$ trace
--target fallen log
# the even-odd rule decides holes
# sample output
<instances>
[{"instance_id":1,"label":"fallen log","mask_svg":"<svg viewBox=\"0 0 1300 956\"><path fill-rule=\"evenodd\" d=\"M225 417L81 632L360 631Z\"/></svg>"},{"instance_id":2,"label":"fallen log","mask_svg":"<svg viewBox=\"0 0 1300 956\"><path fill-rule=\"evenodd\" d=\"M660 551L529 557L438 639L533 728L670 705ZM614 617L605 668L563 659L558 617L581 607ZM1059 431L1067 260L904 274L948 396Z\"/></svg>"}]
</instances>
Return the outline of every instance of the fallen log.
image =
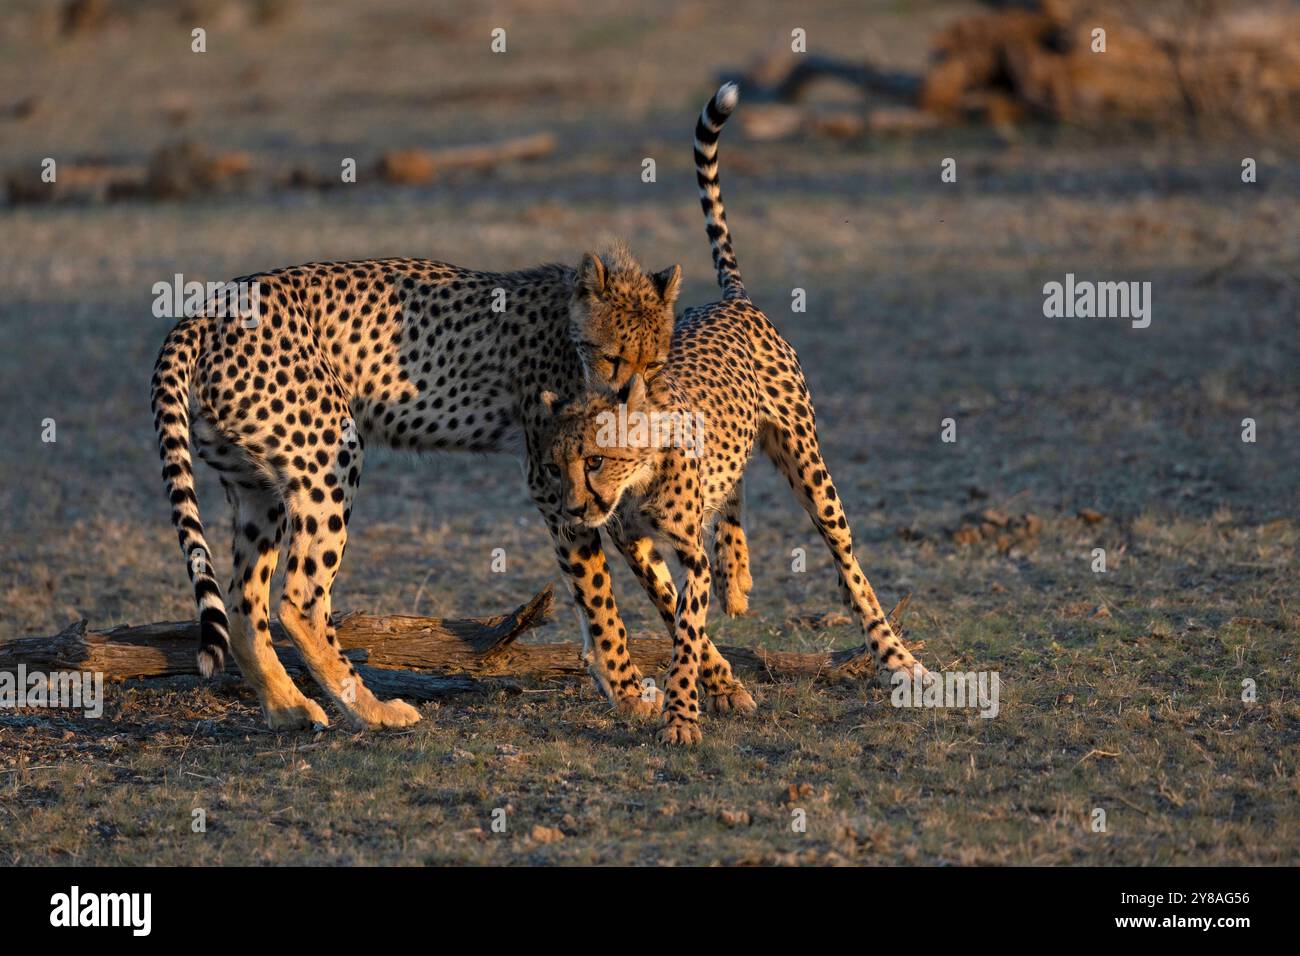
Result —
<instances>
[{"instance_id":1,"label":"fallen log","mask_svg":"<svg viewBox=\"0 0 1300 956\"><path fill-rule=\"evenodd\" d=\"M177 637L171 625L152 625L124 629L127 641L117 642L104 633L87 632L85 620L75 622L53 638L25 638L0 645L0 672L16 672L21 667L29 673L77 670L103 674L108 679L154 678L197 674L191 641ZM363 648L349 648L344 653L352 661L364 684L381 697L397 697L413 701L425 701L494 688L519 693L518 683L506 680L483 681L466 675L438 675L367 666L368 652ZM293 647L274 645L277 655L289 673L305 673L305 663ZM167 635L155 644L145 644L141 632L148 634L161 628ZM231 664L227 669L237 673Z\"/></svg>"},{"instance_id":2,"label":"fallen log","mask_svg":"<svg viewBox=\"0 0 1300 956\"><path fill-rule=\"evenodd\" d=\"M855 86L865 93L876 94L903 101L913 101L919 93L923 81L917 74L881 69L865 61L853 61L812 53L800 54L782 50L759 60L743 73L724 72L720 77L720 82L738 82L746 99L752 102L794 102L800 100L814 82L823 79L831 79Z\"/></svg>"},{"instance_id":3,"label":"fallen log","mask_svg":"<svg viewBox=\"0 0 1300 956\"><path fill-rule=\"evenodd\" d=\"M518 682L501 680L484 681L461 675L434 675L355 665L358 675L369 690L381 699L398 698L409 702L428 701L468 693L481 692L493 689L500 689L517 694L523 692Z\"/></svg>"},{"instance_id":4,"label":"fallen log","mask_svg":"<svg viewBox=\"0 0 1300 956\"><path fill-rule=\"evenodd\" d=\"M417 149L392 150L382 155L376 167L379 175L388 182L399 184L423 184L431 181L440 173L452 170L468 170L483 171L509 161L538 159L552 153L556 147L555 137L548 132L508 139L496 142L443 148L435 150Z\"/></svg>"},{"instance_id":5,"label":"fallen log","mask_svg":"<svg viewBox=\"0 0 1300 956\"><path fill-rule=\"evenodd\" d=\"M108 679L151 678L197 674L194 652L199 633L196 622L167 622L115 628L104 632L88 632L85 621L77 621L55 637L31 637L0 644L0 671L14 671L20 664L30 671L78 670L101 673ZM376 663L363 638L366 628L357 633L344 620L339 631L340 644L367 686L379 696L421 701L494 688L519 691L514 681L496 679L485 681L463 671L439 674L405 671L402 655L379 654ZM508 615L479 619L447 620L412 618L423 625L423 633L436 634L446 639L447 646L467 655L515 637L549 618L554 600L549 588ZM305 671L305 665L278 622L272 624L273 647L286 669L296 672ZM238 672L233 662L227 662L227 671Z\"/></svg>"},{"instance_id":6,"label":"fallen log","mask_svg":"<svg viewBox=\"0 0 1300 956\"><path fill-rule=\"evenodd\" d=\"M503 679L526 678L532 680L576 678L587 673L578 643L519 643L518 638L552 618L555 597L550 586L510 613L487 618L441 619L402 615L346 614L335 619L338 643L356 661L363 680L377 691L421 700L493 686L514 687ZM81 620L54 637L27 637L0 644L0 670L82 670L99 672L112 680L197 674L195 653L199 625L191 621L124 626L101 632L89 631ZM862 646L827 654L722 645L719 649L737 669L761 680L776 681L806 678L828 681L857 678L874 672L872 657ZM648 675L666 671L673 651L669 639L632 638L627 646L635 663ZM272 641L285 666L300 669L302 664L278 622L272 623Z\"/></svg>"}]
</instances>

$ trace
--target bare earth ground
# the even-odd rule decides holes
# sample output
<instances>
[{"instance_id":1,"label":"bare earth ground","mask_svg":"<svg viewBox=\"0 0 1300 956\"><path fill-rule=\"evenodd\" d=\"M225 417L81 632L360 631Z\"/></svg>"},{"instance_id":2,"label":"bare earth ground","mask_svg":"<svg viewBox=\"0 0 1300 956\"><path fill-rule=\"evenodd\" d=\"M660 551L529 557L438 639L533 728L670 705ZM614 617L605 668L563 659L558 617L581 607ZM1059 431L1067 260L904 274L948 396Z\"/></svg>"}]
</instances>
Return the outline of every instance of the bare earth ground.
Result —
<instances>
[{"instance_id":1,"label":"bare earth ground","mask_svg":"<svg viewBox=\"0 0 1300 956\"><path fill-rule=\"evenodd\" d=\"M980 131L858 143L750 143L730 128L723 143L724 190L749 291L797 347L814 390L826 458L848 508L864 565L887 607L911 593L905 629L932 668L999 671L1001 712L894 709L885 689L759 684L755 717L711 720L697 752L665 752L647 727L614 719L585 683L427 706L410 733L278 735L264 731L252 694L234 680L111 687L103 721L32 709L0 713L0 861L7 863L895 863L1294 864L1300 851L1297 674L1298 287L1300 169L1280 142L1212 144L1041 131L1007 142ZM683 2L651 16L610 3L523 4L488 14L470 5L311 3L261 26L234 2L208 4L209 54L188 53L189 28L158 3L96 35L55 42L38 4L14 4L0 34L0 87L10 99L41 95L34 118L0 120L0 160L6 168L54 156L138 159L181 135L274 162L309 161L328 173L347 155L365 165L388 146L452 144L553 129L562 146L552 159L414 188L376 185L175 203L0 208L0 408L0 637L54 632L81 616L95 627L190 617L194 610L161 488L146 395L152 363L168 321L151 318L152 284L177 272L205 281L315 259L417 254L497 270L577 257L603 234L623 234L648 266L683 262L688 303L716 297L689 166L689 128L719 69L738 66L803 25L815 49L918 68L933 29L963 7L823 2L787 15L770 5ZM559 575L514 461L499 458L370 456L335 607L456 615L504 611ZM716 641L806 649L857 644L855 628L805 623L836 605L830 559L769 465L756 461L746 482L755 585L752 617L712 622ZM1042 284L1065 277L1153 282L1153 323L1042 317ZM990 507L1043 519L1041 534L1010 551L950 540L965 511ZM224 551L227 509L209 471L199 488L213 546ZM620 569L621 608L635 629L656 627L647 602ZM578 639L567 608L544 639ZM508 26L509 54L490 56L487 35ZM1260 183L1240 184L1241 156L1259 159ZM958 158L958 184L939 183L944 156ZM658 183L639 181L644 156L657 158ZM794 287L807 289L808 312L790 312ZM489 572L495 547L508 553L507 574ZM957 442L940 442L940 421L955 418ZM807 549L807 572L791 572L793 548ZM1258 442L1240 441L1245 417L1257 421ZM57 442L40 441L44 418L57 421ZM207 833L190 831L195 808L207 811ZM1093 573L1093 548L1106 549L1107 572Z\"/></svg>"}]
</instances>

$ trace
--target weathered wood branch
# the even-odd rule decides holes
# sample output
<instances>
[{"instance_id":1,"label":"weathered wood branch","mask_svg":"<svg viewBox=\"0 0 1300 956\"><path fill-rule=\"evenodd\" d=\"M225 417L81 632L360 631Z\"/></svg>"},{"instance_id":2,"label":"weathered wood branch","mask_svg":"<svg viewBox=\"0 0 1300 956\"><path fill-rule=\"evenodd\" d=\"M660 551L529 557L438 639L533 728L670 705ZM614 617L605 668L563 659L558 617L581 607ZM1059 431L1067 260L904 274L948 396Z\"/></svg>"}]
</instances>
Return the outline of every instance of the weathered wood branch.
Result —
<instances>
[{"instance_id":1,"label":"weathered wood branch","mask_svg":"<svg viewBox=\"0 0 1300 956\"><path fill-rule=\"evenodd\" d=\"M486 681L462 675L437 675L356 665L357 673L368 689L381 699L398 698L409 702L433 700L466 693L480 692L492 689L503 689L513 693L522 692L516 681L497 679Z\"/></svg>"},{"instance_id":2,"label":"weathered wood branch","mask_svg":"<svg viewBox=\"0 0 1300 956\"><path fill-rule=\"evenodd\" d=\"M483 688L485 682L511 688L510 678L546 679L578 677L586 673L579 643L519 643L517 638L551 618L555 597L549 587L509 614L486 618L438 619L417 616L350 614L336 619L337 641L357 664L363 680L378 692L420 700ZM53 637L28 637L0 644L0 670L14 670L20 663L30 669L99 671L112 679L194 675L198 628L195 622L166 622L116 628L102 632L87 631L84 620ZM811 653L723 645L720 649L737 669L759 679L776 681L802 678L833 680L860 677L875 670L871 657L862 647L831 653ZM673 649L666 638L633 638L628 650L639 667L651 674L667 670ZM302 664L278 622L271 625L276 650L286 667L300 669Z\"/></svg>"},{"instance_id":3,"label":"weathered wood branch","mask_svg":"<svg viewBox=\"0 0 1300 956\"><path fill-rule=\"evenodd\" d=\"M485 170L506 162L537 159L554 152L557 143L554 135L547 132L488 143L434 149L414 149L394 150L384 154L378 162L377 171L387 181L406 184L422 184L432 180L440 173L453 170Z\"/></svg>"},{"instance_id":4,"label":"weathered wood branch","mask_svg":"<svg viewBox=\"0 0 1300 956\"><path fill-rule=\"evenodd\" d=\"M866 92L910 102L918 95L922 85L922 77L912 73L880 69L865 61L855 61L812 53L796 54L784 50L760 60L744 73L723 72L718 79L723 82L730 81L740 83L745 100L755 102L794 102L801 99L810 85L819 79L830 78L856 86Z\"/></svg>"},{"instance_id":5,"label":"weathered wood branch","mask_svg":"<svg viewBox=\"0 0 1300 956\"><path fill-rule=\"evenodd\" d=\"M22 664L29 672L79 670L102 673L109 679L153 678L196 674L194 637L183 637L187 624L156 624L122 630L128 640L119 642L102 633L87 632L85 620L76 622L52 638L25 638L0 645L0 671L15 671ZM351 648L344 651L367 686L379 696L425 701L494 687L517 691L518 684L507 680L484 681L462 674L438 675L367 666L368 652L365 648ZM306 672L305 664L294 648L278 645L273 648L288 671L295 673ZM145 643L140 632L163 634L154 643ZM227 670L238 673L232 664Z\"/></svg>"},{"instance_id":6,"label":"weathered wood branch","mask_svg":"<svg viewBox=\"0 0 1300 956\"><path fill-rule=\"evenodd\" d=\"M987 0L995 10L962 16L947 24L933 39L931 60L921 75L883 69L865 61L783 50L757 61L741 74L726 72L719 78L740 81L745 100L761 108L741 111L740 122L753 139L773 139L810 134L849 137L865 132L914 132L942 124L976 120L1007 129L1026 118L1093 126L1122 123L1236 131L1294 129L1300 95L1300 12L1294 4L1235 4L1211 0L1187 4L1138 3L1133 0ZM829 114L821 107L796 107L811 86L824 78L853 86L863 92L863 108Z\"/></svg>"}]
</instances>

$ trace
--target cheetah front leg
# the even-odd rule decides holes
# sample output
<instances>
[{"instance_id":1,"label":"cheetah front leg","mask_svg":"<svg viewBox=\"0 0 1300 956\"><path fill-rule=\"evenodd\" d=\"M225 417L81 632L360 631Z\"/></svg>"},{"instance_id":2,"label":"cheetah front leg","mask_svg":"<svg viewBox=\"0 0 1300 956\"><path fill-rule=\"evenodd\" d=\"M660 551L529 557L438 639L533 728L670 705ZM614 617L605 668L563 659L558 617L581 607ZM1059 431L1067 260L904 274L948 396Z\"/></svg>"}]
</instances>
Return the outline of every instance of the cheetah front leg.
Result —
<instances>
[{"instance_id":1,"label":"cheetah front leg","mask_svg":"<svg viewBox=\"0 0 1300 956\"><path fill-rule=\"evenodd\" d=\"M665 561L649 535L626 533L624 523L608 525L610 537L658 610L672 637L675 632L677 601L676 587ZM712 713L734 713L749 714L756 710L754 699L733 674L730 664L716 648L706 634L702 634L699 676L707 695L706 707Z\"/></svg>"},{"instance_id":2,"label":"cheetah front leg","mask_svg":"<svg viewBox=\"0 0 1300 956\"><path fill-rule=\"evenodd\" d=\"M696 686L701 664L704 629L707 618L711 578L707 553L700 542L675 542L677 557L684 571L684 583L677 600L673 644L673 656L666 684L666 699L663 717L665 725L659 736L660 743L694 745L702 739L699 721L700 708Z\"/></svg>"},{"instance_id":3,"label":"cheetah front leg","mask_svg":"<svg viewBox=\"0 0 1300 956\"><path fill-rule=\"evenodd\" d=\"M662 692L644 682L641 673L628 654L626 629L617 610L607 566L597 531L576 530L571 533L572 540L557 540L556 549L561 567L566 573L577 611L584 641L583 658L598 689L621 713L638 717L652 717L660 711Z\"/></svg>"},{"instance_id":4,"label":"cheetah front leg","mask_svg":"<svg viewBox=\"0 0 1300 956\"><path fill-rule=\"evenodd\" d=\"M529 472L530 491L550 531L560 568L565 575L574 603L583 640L582 658L600 693L622 714L638 717L652 717L660 711L662 695L657 689L644 687L641 673L632 661L627 649L627 634L616 605L609 573L598 531L574 526L561 515L558 496L538 467L530 463Z\"/></svg>"}]
</instances>

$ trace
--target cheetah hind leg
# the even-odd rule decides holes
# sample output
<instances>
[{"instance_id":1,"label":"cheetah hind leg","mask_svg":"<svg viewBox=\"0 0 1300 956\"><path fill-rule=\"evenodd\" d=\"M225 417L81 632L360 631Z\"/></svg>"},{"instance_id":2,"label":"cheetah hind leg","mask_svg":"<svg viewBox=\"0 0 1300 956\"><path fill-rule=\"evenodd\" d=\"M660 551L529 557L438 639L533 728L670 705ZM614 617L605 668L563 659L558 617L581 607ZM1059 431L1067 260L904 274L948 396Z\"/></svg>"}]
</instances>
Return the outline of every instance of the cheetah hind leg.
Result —
<instances>
[{"instance_id":1,"label":"cheetah hind leg","mask_svg":"<svg viewBox=\"0 0 1300 956\"><path fill-rule=\"evenodd\" d=\"M299 474L299 489L288 496L289 553L279 609L281 622L312 675L353 727L360 729L402 728L420 721L420 711L401 700L379 701L365 685L352 662L343 653L330 620L332 586L346 549L348 519L362 458L359 440L345 437L346 447L337 452L334 467L336 489L343 489L337 500L314 501L308 489L309 476Z\"/></svg>"},{"instance_id":2,"label":"cheetah hind leg","mask_svg":"<svg viewBox=\"0 0 1300 956\"><path fill-rule=\"evenodd\" d=\"M714 543L715 560L714 589L722 603L726 615L734 617L746 615L749 605L748 596L752 586L747 538L741 522L742 515L743 479L737 482L721 511L715 530Z\"/></svg>"},{"instance_id":3,"label":"cheetah hind leg","mask_svg":"<svg viewBox=\"0 0 1300 956\"><path fill-rule=\"evenodd\" d=\"M283 537L285 510L277 493L259 484L255 475L250 476L238 449L228 446L217 448L200 444L200 453L210 462L216 459L231 476L222 482L232 509L234 532L232 547L234 571L226 596L232 654L245 680L254 688L270 729L284 731L319 729L329 726L329 719L320 705L303 694L288 675L270 643L269 590ZM236 471L243 464L244 474Z\"/></svg>"},{"instance_id":4,"label":"cheetah hind leg","mask_svg":"<svg viewBox=\"0 0 1300 956\"><path fill-rule=\"evenodd\" d=\"M854 553L851 532L838 494L820 456L814 424L810 417L800 423L807 438L797 445L788 440L793 430L789 425L783 429L769 427L763 436L764 450L786 478L796 498L811 518L834 560L842 596L858 618L866 639L862 652L869 648L877 667L876 681L887 688L893 686L893 675L899 671L923 677L929 672L913 655L894 631Z\"/></svg>"}]
</instances>

